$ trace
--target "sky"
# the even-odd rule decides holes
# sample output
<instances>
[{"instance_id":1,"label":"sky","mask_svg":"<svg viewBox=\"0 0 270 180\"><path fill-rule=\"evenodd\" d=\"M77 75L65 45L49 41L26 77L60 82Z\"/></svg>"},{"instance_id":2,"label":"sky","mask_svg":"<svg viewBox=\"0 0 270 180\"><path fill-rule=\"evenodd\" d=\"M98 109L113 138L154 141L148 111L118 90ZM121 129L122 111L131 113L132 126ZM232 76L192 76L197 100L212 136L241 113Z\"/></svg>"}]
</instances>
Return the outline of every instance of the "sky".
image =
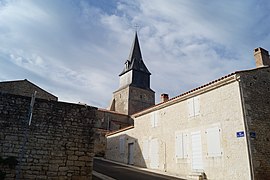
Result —
<instances>
[{"instance_id":1,"label":"sky","mask_svg":"<svg viewBox=\"0 0 270 180\"><path fill-rule=\"evenodd\" d=\"M110 103L113 92L119 88L119 75L129 54L136 30L137 30L144 62L151 73L151 87L156 93L156 103L160 102L159 98L161 93L168 93L170 97L173 97L214 80L235 71L256 68L253 56L253 50L258 47L270 50L270 1L256 0L209 0L205 1L197 0L135 0L131 1L121 0L0 0L0 81L7 81L27 79L47 91L57 96L62 101L75 103L79 102L106 109Z\"/></svg>"}]
</instances>

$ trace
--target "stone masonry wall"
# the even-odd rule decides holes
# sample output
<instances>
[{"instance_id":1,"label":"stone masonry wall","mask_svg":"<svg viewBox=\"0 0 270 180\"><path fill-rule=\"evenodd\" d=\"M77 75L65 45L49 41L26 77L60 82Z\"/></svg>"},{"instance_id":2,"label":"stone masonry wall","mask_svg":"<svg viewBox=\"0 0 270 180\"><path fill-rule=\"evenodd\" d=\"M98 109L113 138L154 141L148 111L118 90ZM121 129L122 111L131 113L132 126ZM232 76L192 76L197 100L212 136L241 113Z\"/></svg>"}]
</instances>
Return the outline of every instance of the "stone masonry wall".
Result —
<instances>
[{"instance_id":1,"label":"stone masonry wall","mask_svg":"<svg viewBox=\"0 0 270 180\"><path fill-rule=\"evenodd\" d=\"M97 121L95 122L95 126L104 130L113 131L121 129L131 125L133 125L133 119L131 119L129 115L122 114L117 112L100 109L98 109L97 116Z\"/></svg>"},{"instance_id":2,"label":"stone masonry wall","mask_svg":"<svg viewBox=\"0 0 270 180\"><path fill-rule=\"evenodd\" d=\"M155 103L155 92L150 89L144 89L136 87L131 86L127 86L127 87L117 90L113 95L113 100L111 106L111 110L114 110L121 113L131 115L142 110L150 107L154 105Z\"/></svg>"},{"instance_id":3,"label":"stone masonry wall","mask_svg":"<svg viewBox=\"0 0 270 180\"><path fill-rule=\"evenodd\" d=\"M44 90L27 80L23 80L19 81L14 81L0 82L0 92L6 92L4 93L14 94L18 95L31 97L34 92L37 91L36 97L39 98L44 99L57 101L58 99L57 97L51 94Z\"/></svg>"},{"instance_id":4,"label":"stone masonry wall","mask_svg":"<svg viewBox=\"0 0 270 180\"><path fill-rule=\"evenodd\" d=\"M155 105L155 92L149 89L149 90L144 89L130 86L129 89L129 97L128 112L130 115L138 112L142 110L150 107Z\"/></svg>"},{"instance_id":5,"label":"stone masonry wall","mask_svg":"<svg viewBox=\"0 0 270 180\"><path fill-rule=\"evenodd\" d=\"M130 116L123 114L115 112L102 109L98 109L96 116L95 126L97 129L95 135L95 146L94 151L96 156L104 156L106 148L106 140L105 135L109 132L117 130L133 125L133 119L130 118Z\"/></svg>"},{"instance_id":6,"label":"stone masonry wall","mask_svg":"<svg viewBox=\"0 0 270 180\"><path fill-rule=\"evenodd\" d=\"M25 136L25 131L28 136L25 146L25 154L22 159L21 168L21 179L92 179L93 152L94 146L93 139L94 135L93 127L96 114L96 108L82 105L37 99L34 106L33 116L31 126L28 128L28 115L31 98L22 96L0 93L0 157L14 156L19 160ZM7 179L15 179L15 170L7 171ZM18 164L16 168L18 169Z\"/></svg>"},{"instance_id":7,"label":"stone masonry wall","mask_svg":"<svg viewBox=\"0 0 270 180\"><path fill-rule=\"evenodd\" d=\"M240 83L243 94L243 101L245 110L247 126L247 137L250 143L251 153L251 163L255 180L263 180L270 179L270 68L261 68L259 69L242 73L240 75Z\"/></svg>"}]
</instances>

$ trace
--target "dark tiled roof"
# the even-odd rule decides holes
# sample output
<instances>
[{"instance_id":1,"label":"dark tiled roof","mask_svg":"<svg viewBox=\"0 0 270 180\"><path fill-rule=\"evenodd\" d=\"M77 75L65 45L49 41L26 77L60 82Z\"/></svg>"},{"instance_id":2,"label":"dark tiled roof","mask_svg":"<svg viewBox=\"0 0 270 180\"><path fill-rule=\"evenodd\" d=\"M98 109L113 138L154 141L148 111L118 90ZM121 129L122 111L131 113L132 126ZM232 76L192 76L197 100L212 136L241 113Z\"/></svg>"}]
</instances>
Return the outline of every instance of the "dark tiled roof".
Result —
<instances>
[{"instance_id":1,"label":"dark tiled roof","mask_svg":"<svg viewBox=\"0 0 270 180\"><path fill-rule=\"evenodd\" d=\"M141 52L138 37L136 32L135 37L134 42L133 42L129 57L127 61L125 62L125 66L123 71L121 72L119 76L120 76L131 70L134 70L142 72L150 75L151 74L145 65L143 61Z\"/></svg>"}]
</instances>

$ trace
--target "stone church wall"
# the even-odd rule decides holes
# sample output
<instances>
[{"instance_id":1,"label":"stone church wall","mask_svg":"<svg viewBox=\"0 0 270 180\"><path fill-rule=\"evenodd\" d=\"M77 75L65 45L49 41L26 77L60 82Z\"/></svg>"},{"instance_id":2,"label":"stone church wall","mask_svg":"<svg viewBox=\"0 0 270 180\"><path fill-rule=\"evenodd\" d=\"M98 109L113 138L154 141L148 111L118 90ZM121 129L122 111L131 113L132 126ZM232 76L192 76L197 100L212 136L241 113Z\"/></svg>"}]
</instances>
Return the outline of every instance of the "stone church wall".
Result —
<instances>
[{"instance_id":1,"label":"stone church wall","mask_svg":"<svg viewBox=\"0 0 270 180\"><path fill-rule=\"evenodd\" d=\"M10 156L14 156L19 160L25 136L25 131L28 135L25 147L25 153L21 165L21 179L92 179L92 170L94 151L94 140L93 142L94 132L93 128L97 109L93 107L75 104L44 100L40 99L35 100L32 122L30 128L28 125L28 115L31 98L22 96L0 93L0 156L4 158ZM7 179L14 179L16 174L15 170L4 169L7 173ZM18 164L16 168L18 169Z\"/></svg>"},{"instance_id":2,"label":"stone church wall","mask_svg":"<svg viewBox=\"0 0 270 180\"><path fill-rule=\"evenodd\" d=\"M149 90L144 89L130 86L129 89L129 99L130 97L129 104L129 111L128 109L129 114L133 114L138 112L155 105L155 92L149 89Z\"/></svg>"}]
</instances>

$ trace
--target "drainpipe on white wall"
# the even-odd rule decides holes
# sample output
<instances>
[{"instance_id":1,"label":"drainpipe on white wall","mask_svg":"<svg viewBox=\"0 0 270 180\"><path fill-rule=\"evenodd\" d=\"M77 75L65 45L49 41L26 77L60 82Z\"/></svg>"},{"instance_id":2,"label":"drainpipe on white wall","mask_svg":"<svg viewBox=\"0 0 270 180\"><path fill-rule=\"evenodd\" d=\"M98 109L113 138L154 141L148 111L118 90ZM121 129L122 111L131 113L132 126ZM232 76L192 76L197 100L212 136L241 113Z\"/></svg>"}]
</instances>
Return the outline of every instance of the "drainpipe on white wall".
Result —
<instances>
[{"instance_id":1,"label":"drainpipe on white wall","mask_svg":"<svg viewBox=\"0 0 270 180\"><path fill-rule=\"evenodd\" d=\"M165 158L164 156L165 163L164 161L164 171L167 172L167 161L166 157L167 159L166 148L166 142L164 142L165 151L164 154Z\"/></svg>"},{"instance_id":2,"label":"drainpipe on white wall","mask_svg":"<svg viewBox=\"0 0 270 180\"><path fill-rule=\"evenodd\" d=\"M244 122L244 126L246 134L246 141L248 146L247 147L249 159L250 169L251 180L254 180L254 175L253 162L251 148L250 137L248 124L247 122L246 111L244 107L245 103L244 104L244 99L243 92L240 81L240 77L238 75L237 79L239 87L240 92L241 104L243 114Z\"/></svg>"}]
</instances>

